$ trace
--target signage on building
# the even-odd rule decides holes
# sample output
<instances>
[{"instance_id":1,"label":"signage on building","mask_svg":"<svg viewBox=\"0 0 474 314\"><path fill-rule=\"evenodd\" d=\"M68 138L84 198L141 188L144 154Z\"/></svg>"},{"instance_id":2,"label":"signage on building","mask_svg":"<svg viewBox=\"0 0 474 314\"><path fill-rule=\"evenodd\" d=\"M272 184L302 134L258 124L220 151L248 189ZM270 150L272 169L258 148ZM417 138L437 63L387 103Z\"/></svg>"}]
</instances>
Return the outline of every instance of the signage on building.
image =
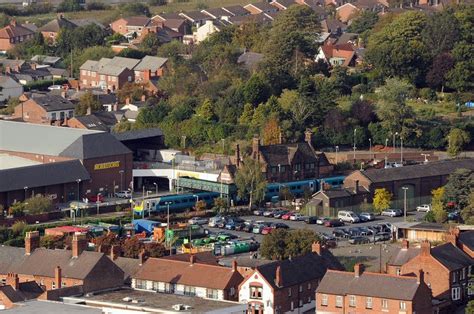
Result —
<instances>
[{"instance_id":1,"label":"signage on building","mask_svg":"<svg viewBox=\"0 0 474 314\"><path fill-rule=\"evenodd\" d=\"M112 161L114 162L109 162L97 164L94 165L94 170L101 170L113 168L117 168L120 167L120 161Z\"/></svg>"}]
</instances>

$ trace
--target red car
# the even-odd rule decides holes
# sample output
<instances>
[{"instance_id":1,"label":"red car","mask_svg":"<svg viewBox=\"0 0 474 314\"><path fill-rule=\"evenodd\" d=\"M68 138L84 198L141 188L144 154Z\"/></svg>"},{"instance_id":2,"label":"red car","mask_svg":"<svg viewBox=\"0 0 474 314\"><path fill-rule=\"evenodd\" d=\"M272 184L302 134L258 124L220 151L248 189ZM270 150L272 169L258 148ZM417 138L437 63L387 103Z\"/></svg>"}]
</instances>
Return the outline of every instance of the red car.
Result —
<instances>
[{"instance_id":1,"label":"red car","mask_svg":"<svg viewBox=\"0 0 474 314\"><path fill-rule=\"evenodd\" d=\"M261 232L262 235L270 234L273 230L274 229L269 226L267 226L263 228Z\"/></svg>"},{"instance_id":2,"label":"red car","mask_svg":"<svg viewBox=\"0 0 474 314\"><path fill-rule=\"evenodd\" d=\"M100 193L99 195L88 195L87 198L89 202L103 202L104 200L104 195L103 197Z\"/></svg>"},{"instance_id":3,"label":"red car","mask_svg":"<svg viewBox=\"0 0 474 314\"><path fill-rule=\"evenodd\" d=\"M288 212L290 213L287 213L281 216L281 219L286 220L290 220L290 217L295 213L291 212Z\"/></svg>"},{"instance_id":4,"label":"red car","mask_svg":"<svg viewBox=\"0 0 474 314\"><path fill-rule=\"evenodd\" d=\"M343 226L344 224L343 222L337 219L331 219L333 220L326 221L324 224L324 226L329 227L334 227Z\"/></svg>"}]
</instances>

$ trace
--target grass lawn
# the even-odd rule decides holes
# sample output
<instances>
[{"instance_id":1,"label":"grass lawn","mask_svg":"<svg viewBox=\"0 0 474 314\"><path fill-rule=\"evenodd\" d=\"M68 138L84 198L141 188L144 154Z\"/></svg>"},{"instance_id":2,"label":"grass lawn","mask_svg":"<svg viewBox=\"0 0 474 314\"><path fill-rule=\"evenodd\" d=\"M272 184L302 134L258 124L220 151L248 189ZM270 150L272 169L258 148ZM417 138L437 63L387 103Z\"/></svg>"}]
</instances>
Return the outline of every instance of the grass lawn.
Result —
<instances>
[{"instance_id":1,"label":"grass lawn","mask_svg":"<svg viewBox=\"0 0 474 314\"><path fill-rule=\"evenodd\" d=\"M169 3L164 6L152 7L151 10L154 13L166 12L167 13L171 12L190 11L207 8L212 8L228 6L233 5L241 5L243 6L247 4L252 3L258 2L261 0L191 0L187 2L177 2Z\"/></svg>"}]
</instances>

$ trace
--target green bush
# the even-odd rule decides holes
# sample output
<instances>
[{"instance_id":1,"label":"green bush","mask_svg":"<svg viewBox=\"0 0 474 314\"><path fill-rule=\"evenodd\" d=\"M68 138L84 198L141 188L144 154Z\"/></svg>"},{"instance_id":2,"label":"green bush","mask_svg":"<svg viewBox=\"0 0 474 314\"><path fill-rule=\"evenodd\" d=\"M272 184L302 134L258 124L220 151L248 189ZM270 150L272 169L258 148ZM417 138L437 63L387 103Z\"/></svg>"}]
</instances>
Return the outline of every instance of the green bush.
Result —
<instances>
[{"instance_id":1,"label":"green bush","mask_svg":"<svg viewBox=\"0 0 474 314\"><path fill-rule=\"evenodd\" d=\"M16 238L10 239L5 242L4 241L4 245L9 246L20 247L24 247L24 238L22 237L18 237Z\"/></svg>"},{"instance_id":2,"label":"green bush","mask_svg":"<svg viewBox=\"0 0 474 314\"><path fill-rule=\"evenodd\" d=\"M437 100L437 96L435 91L433 89L427 88L421 88L418 93L420 98L430 101L435 101Z\"/></svg>"},{"instance_id":3,"label":"green bush","mask_svg":"<svg viewBox=\"0 0 474 314\"><path fill-rule=\"evenodd\" d=\"M11 229L14 236L21 236L23 235L25 230L27 226L27 223L24 221L17 221L12 225Z\"/></svg>"},{"instance_id":4,"label":"green bush","mask_svg":"<svg viewBox=\"0 0 474 314\"><path fill-rule=\"evenodd\" d=\"M58 79L56 80L45 80L35 81L24 85L24 89L25 91L36 90L40 90L47 91L47 88L52 85L61 85L66 83L69 81L66 79Z\"/></svg>"}]
</instances>

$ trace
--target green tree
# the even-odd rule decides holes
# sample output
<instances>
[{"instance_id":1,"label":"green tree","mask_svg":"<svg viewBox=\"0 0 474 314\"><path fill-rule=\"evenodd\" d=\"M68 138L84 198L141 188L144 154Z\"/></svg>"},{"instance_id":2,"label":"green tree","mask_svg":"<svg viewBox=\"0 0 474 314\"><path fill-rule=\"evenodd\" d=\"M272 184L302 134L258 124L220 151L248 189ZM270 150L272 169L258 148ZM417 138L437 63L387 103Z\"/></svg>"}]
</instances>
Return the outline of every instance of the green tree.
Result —
<instances>
[{"instance_id":1,"label":"green tree","mask_svg":"<svg viewBox=\"0 0 474 314\"><path fill-rule=\"evenodd\" d=\"M468 205L461 211L461 215L465 223L470 225L474 224L474 191L472 191L469 196Z\"/></svg>"},{"instance_id":2,"label":"green tree","mask_svg":"<svg viewBox=\"0 0 474 314\"><path fill-rule=\"evenodd\" d=\"M100 111L103 109L101 104L97 97L92 94L92 92L88 91L86 93L81 96L80 97L79 102L76 107L75 110L76 115L80 116L88 114L87 113L88 109L90 109L91 113L94 112Z\"/></svg>"},{"instance_id":3,"label":"green tree","mask_svg":"<svg viewBox=\"0 0 474 314\"><path fill-rule=\"evenodd\" d=\"M161 43L160 42L158 37L156 33L152 32L144 36L140 45L141 50L147 54L150 55L156 55L159 47Z\"/></svg>"},{"instance_id":4,"label":"green tree","mask_svg":"<svg viewBox=\"0 0 474 314\"><path fill-rule=\"evenodd\" d=\"M204 119L205 120L210 121L215 119L213 104L211 100L207 98L203 101L203 102L196 110L196 115Z\"/></svg>"},{"instance_id":5,"label":"green tree","mask_svg":"<svg viewBox=\"0 0 474 314\"><path fill-rule=\"evenodd\" d=\"M79 0L64 0L58 5L57 12L70 12L83 10Z\"/></svg>"},{"instance_id":6,"label":"green tree","mask_svg":"<svg viewBox=\"0 0 474 314\"><path fill-rule=\"evenodd\" d=\"M125 3L118 6L117 9L119 13L120 14L125 17L132 16L139 16L141 15L150 16L151 14L148 6L142 3L138 2L131 2L129 3Z\"/></svg>"},{"instance_id":7,"label":"green tree","mask_svg":"<svg viewBox=\"0 0 474 314\"><path fill-rule=\"evenodd\" d=\"M220 197L221 198L216 198L214 201L214 206L218 211L219 213L224 214L228 211L229 207L229 205L227 199Z\"/></svg>"},{"instance_id":8,"label":"green tree","mask_svg":"<svg viewBox=\"0 0 474 314\"><path fill-rule=\"evenodd\" d=\"M449 176L447 184L445 186L445 202L455 202L460 210L462 210L469 204L469 200L470 194L474 189L474 171L466 169L458 169Z\"/></svg>"},{"instance_id":9,"label":"green tree","mask_svg":"<svg viewBox=\"0 0 474 314\"><path fill-rule=\"evenodd\" d=\"M296 229L290 231L286 240L286 256L291 257L297 257L312 252L312 243L319 241L319 238L313 230L305 229Z\"/></svg>"},{"instance_id":10,"label":"green tree","mask_svg":"<svg viewBox=\"0 0 474 314\"><path fill-rule=\"evenodd\" d=\"M445 209L444 200L444 196L445 192L444 187L440 187L440 188L435 189L431 192L432 196L431 205L431 209L433 212L434 218L436 222L441 223L445 222L447 219L447 213Z\"/></svg>"},{"instance_id":11,"label":"green tree","mask_svg":"<svg viewBox=\"0 0 474 314\"><path fill-rule=\"evenodd\" d=\"M52 200L48 197L46 197L40 194L37 195L29 198L24 201L24 210L30 214L38 214L48 212L52 210L53 209Z\"/></svg>"},{"instance_id":12,"label":"green tree","mask_svg":"<svg viewBox=\"0 0 474 314\"><path fill-rule=\"evenodd\" d=\"M0 27L4 27L8 25L10 23L10 19L11 19L9 16L4 13L0 13Z\"/></svg>"},{"instance_id":13,"label":"green tree","mask_svg":"<svg viewBox=\"0 0 474 314\"><path fill-rule=\"evenodd\" d=\"M381 212L386 209L390 208L392 196L392 194L385 189L383 188L378 188L380 189L376 189L374 195L373 200L373 204L375 211L380 213Z\"/></svg>"},{"instance_id":14,"label":"green tree","mask_svg":"<svg viewBox=\"0 0 474 314\"><path fill-rule=\"evenodd\" d=\"M459 36L460 30L459 32L458 22L453 13L452 10L445 10L431 15L427 18L426 25L422 32L422 39L428 50L432 56L437 56L452 49Z\"/></svg>"},{"instance_id":15,"label":"green tree","mask_svg":"<svg viewBox=\"0 0 474 314\"><path fill-rule=\"evenodd\" d=\"M12 234L16 237L23 235L24 232L27 226L27 223L24 221L17 221L11 226Z\"/></svg>"},{"instance_id":16,"label":"green tree","mask_svg":"<svg viewBox=\"0 0 474 314\"><path fill-rule=\"evenodd\" d=\"M260 252L263 257L267 259L278 260L282 260L287 257L286 250L286 240L288 237L288 231L285 229L277 229L272 232L264 237L260 248Z\"/></svg>"},{"instance_id":17,"label":"green tree","mask_svg":"<svg viewBox=\"0 0 474 314\"><path fill-rule=\"evenodd\" d=\"M364 10L354 18L348 28L348 32L350 32L360 34L373 28L379 19L377 12L375 12L368 10Z\"/></svg>"},{"instance_id":18,"label":"green tree","mask_svg":"<svg viewBox=\"0 0 474 314\"><path fill-rule=\"evenodd\" d=\"M269 88L260 76L256 74L253 74L243 87L243 93L245 102L253 104L255 106L267 100L269 96Z\"/></svg>"},{"instance_id":19,"label":"green tree","mask_svg":"<svg viewBox=\"0 0 474 314\"><path fill-rule=\"evenodd\" d=\"M13 97L9 99L8 99L6 107L2 109L0 109L0 114L5 114L9 115L14 113L14 108L21 103L18 97Z\"/></svg>"},{"instance_id":20,"label":"green tree","mask_svg":"<svg viewBox=\"0 0 474 314\"><path fill-rule=\"evenodd\" d=\"M63 249L64 247L63 236L55 235L46 235L40 238L40 246L49 249Z\"/></svg>"},{"instance_id":21,"label":"green tree","mask_svg":"<svg viewBox=\"0 0 474 314\"><path fill-rule=\"evenodd\" d=\"M149 257L158 258L165 256L166 251L164 246L162 243L150 242L148 243L146 243L144 247L145 251Z\"/></svg>"},{"instance_id":22,"label":"green tree","mask_svg":"<svg viewBox=\"0 0 474 314\"><path fill-rule=\"evenodd\" d=\"M466 309L466 314L474 314L474 300L472 300L468 302Z\"/></svg>"},{"instance_id":23,"label":"green tree","mask_svg":"<svg viewBox=\"0 0 474 314\"><path fill-rule=\"evenodd\" d=\"M206 210L207 206L207 204L204 200L201 200L197 201L194 207L196 212L201 212L205 210Z\"/></svg>"},{"instance_id":24,"label":"green tree","mask_svg":"<svg viewBox=\"0 0 474 314\"><path fill-rule=\"evenodd\" d=\"M464 146L470 142L470 138L469 133L463 130L457 128L453 128L449 133L447 139L448 143L448 147L447 151L450 156L452 157L456 157L461 153Z\"/></svg>"},{"instance_id":25,"label":"green tree","mask_svg":"<svg viewBox=\"0 0 474 314\"><path fill-rule=\"evenodd\" d=\"M397 76L408 79L413 83L422 83L425 71L430 61L430 54L425 44L422 40L422 33L425 28L426 22L426 14L419 12L407 12L396 17L392 22L385 25L380 31L373 33L370 37L366 52L366 59L380 72L383 77Z\"/></svg>"},{"instance_id":26,"label":"green tree","mask_svg":"<svg viewBox=\"0 0 474 314\"><path fill-rule=\"evenodd\" d=\"M264 199L264 194L266 186L266 181L262 173L262 169L260 163L252 158L247 158L243 160L243 165L238 169L235 181L238 191L239 197L249 200L249 207L250 209L255 202L259 202Z\"/></svg>"}]
</instances>

